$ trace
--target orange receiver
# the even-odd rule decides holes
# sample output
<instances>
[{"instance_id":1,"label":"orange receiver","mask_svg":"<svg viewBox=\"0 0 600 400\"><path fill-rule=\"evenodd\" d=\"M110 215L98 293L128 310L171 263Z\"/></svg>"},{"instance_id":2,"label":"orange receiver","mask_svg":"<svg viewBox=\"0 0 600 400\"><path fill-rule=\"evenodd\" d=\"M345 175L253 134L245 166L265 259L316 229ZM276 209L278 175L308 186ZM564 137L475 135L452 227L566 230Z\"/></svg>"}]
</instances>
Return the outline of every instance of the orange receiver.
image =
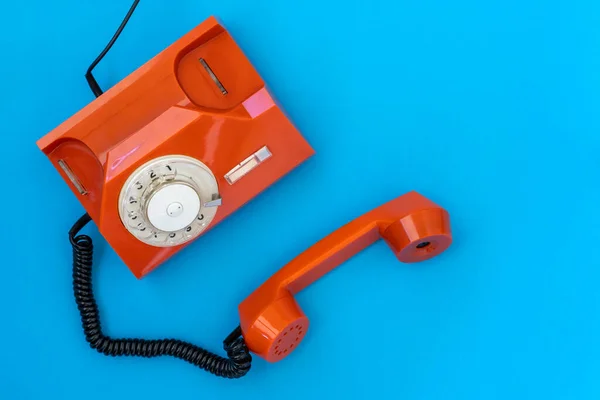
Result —
<instances>
[{"instance_id":1,"label":"orange receiver","mask_svg":"<svg viewBox=\"0 0 600 400\"><path fill-rule=\"evenodd\" d=\"M449 247L452 241L449 217L447 211L415 192L410 192L387 203L365 214L337 230L317 243L294 259L271 277L239 305L239 309L242 332L249 350L270 362L275 362L284 358L294 350L305 335L309 325L308 320L293 297L297 293L354 255L372 244L382 237L401 262L411 263L427 260L441 253Z\"/></svg>"}]
</instances>

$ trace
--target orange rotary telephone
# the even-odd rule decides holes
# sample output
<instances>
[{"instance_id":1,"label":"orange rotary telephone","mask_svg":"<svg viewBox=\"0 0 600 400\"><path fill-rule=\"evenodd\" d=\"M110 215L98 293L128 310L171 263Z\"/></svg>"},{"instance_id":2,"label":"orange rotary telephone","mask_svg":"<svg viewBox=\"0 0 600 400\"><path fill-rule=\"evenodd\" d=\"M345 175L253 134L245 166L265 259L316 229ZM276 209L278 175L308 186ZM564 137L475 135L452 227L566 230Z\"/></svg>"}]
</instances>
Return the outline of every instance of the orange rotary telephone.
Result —
<instances>
[{"instance_id":1,"label":"orange rotary telephone","mask_svg":"<svg viewBox=\"0 0 600 400\"><path fill-rule=\"evenodd\" d=\"M226 30L215 18L211 17L103 94L93 79L90 84L95 93L102 95L41 139L38 144L67 182L110 245L137 277L142 277L274 183L312 155L313 150L278 106L259 75Z\"/></svg>"},{"instance_id":2,"label":"orange rotary telephone","mask_svg":"<svg viewBox=\"0 0 600 400\"><path fill-rule=\"evenodd\" d=\"M293 351L307 332L309 322L292 296L381 237L402 262L418 262L434 257L448 248L452 241L448 212L414 191L403 195L354 220L320 241L282 268L239 305L240 324L223 342L226 358L192 344L174 339L111 338L102 332L98 308L92 289L93 242L89 236L78 232L94 218L101 233L137 277L142 277L312 155L313 151L276 104L261 79L221 24L211 17L104 94L92 74L92 70L115 42L140 1L136 0L110 42L86 73L88 84L98 98L39 141L39 145L68 183L87 211L68 232L73 251L73 290L86 340L92 348L105 355L150 357L169 356L179 358L220 377L240 378L250 370L253 353L271 362L282 360Z\"/></svg>"}]
</instances>

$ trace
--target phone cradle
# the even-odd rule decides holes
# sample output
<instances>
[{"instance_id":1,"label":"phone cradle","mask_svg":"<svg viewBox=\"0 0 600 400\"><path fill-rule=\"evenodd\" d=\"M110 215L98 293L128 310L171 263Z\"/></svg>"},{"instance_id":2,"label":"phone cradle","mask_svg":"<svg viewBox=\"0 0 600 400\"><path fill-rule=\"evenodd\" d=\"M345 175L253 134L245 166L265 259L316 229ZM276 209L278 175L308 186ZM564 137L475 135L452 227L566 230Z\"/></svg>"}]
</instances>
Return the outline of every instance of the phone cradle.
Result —
<instances>
[{"instance_id":1,"label":"phone cradle","mask_svg":"<svg viewBox=\"0 0 600 400\"><path fill-rule=\"evenodd\" d=\"M155 268L262 192L311 156L314 151L283 112L257 72L227 31L215 18L210 17L38 141L38 145L67 183L110 245L134 274L140 278Z\"/></svg>"}]
</instances>

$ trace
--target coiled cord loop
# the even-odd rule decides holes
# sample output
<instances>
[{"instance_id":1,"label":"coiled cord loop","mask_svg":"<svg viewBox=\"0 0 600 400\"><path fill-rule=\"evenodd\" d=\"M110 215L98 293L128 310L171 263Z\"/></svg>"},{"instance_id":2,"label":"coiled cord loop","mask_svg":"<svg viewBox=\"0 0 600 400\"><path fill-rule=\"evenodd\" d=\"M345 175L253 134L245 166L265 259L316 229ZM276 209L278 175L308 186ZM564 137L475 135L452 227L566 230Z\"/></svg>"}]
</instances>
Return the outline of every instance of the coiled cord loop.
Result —
<instances>
[{"instance_id":1,"label":"coiled cord loop","mask_svg":"<svg viewBox=\"0 0 600 400\"><path fill-rule=\"evenodd\" d=\"M73 226L69 232L69 239L73 249L73 287L76 303L80 314L85 337L91 347L103 354L113 356L129 356L154 357L166 355L179 358L218 376L228 378L239 378L247 374L251 366L252 358L242 336L239 325L224 341L223 346L228 358L216 355L200 347L180 340L170 339L149 340L145 339L113 339L103 334L101 328L98 307L93 294L92 281L93 243L89 236L77 234L91 219L87 212Z\"/></svg>"}]
</instances>

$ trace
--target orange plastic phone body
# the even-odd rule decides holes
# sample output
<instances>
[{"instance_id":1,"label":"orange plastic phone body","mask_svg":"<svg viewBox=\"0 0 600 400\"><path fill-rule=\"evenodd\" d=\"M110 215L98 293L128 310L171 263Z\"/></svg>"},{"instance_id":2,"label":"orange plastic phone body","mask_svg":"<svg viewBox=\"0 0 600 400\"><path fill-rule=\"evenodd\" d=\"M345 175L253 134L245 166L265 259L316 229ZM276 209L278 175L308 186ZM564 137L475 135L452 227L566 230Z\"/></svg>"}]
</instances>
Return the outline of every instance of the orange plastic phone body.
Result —
<instances>
[{"instance_id":1,"label":"orange plastic phone body","mask_svg":"<svg viewBox=\"0 0 600 400\"><path fill-rule=\"evenodd\" d=\"M152 247L138 240L127 231L120 220L117 206L120 189L130 174L147 161L163 155L177 154L192 157L206 164L216 176L222 203L210 227L203 234L315 153L276 102L257 72L233 39L216 18L210 17L38 141L39 148L46 154L95 222L101 233L124 262L138 278L148 273L191 242L173 247ZM273 156L233 184L229 184L223 175L265 145ZM58 161L65 164L78 181L77 186ZM216 75L222 86L216 84L211 72ZM201 59L208 63L210 71L200 63Z\"/></svg>"},{"instance_id":2,"label":"orange plastic phone body","mask_svg":"<svg viewBox=\"0 0 600 400\"><path fill-rule=\"evenodd\" d=\"M449 217L447 211L415 192L410 192L387 203L363 215L329 235L298 256L272 276L239 305L240 322L244 338L249 349L254 353L271 362L279 361L291 353L297 346L305 335L309 325L308 320L293 297L297 293L354 255L372 244L382 237L401 262L412 263L432 258L447 249L452 241Z\"/></svg>"}]
</instances>

